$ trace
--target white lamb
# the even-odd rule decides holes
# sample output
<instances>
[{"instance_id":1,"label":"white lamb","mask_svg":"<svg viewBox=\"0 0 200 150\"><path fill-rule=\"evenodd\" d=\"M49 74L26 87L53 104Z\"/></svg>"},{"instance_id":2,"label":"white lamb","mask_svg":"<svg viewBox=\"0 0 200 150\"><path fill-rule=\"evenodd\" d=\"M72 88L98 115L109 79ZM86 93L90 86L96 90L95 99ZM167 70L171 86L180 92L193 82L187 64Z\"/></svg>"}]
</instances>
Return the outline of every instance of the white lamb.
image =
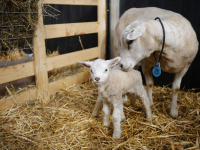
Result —
<instances>
[{"instance_id":1,"label":"white lamb","mask_svg":"<svg viewBox=\"0 0 200 150\"><path fill-rule=\"evenodd\" d=\"M91 76L93 80L98 86L98 96L94 111L93 110L93 114L95 117L98 113L98 112L102 105L102 100L103 102L103 110L104 114L103 125L109 126L110 125L109 120L110 110L111 112L111 106L113 106L113 111L112 118L114 129L113 134L113 138L117 138L117 139L121 137L121 131L120 122L125 119L124 113L123 110L123 104L122 95L125 95L126 93L137 94L140 98L145 106L147 118L151 118L151 112L150 103L148 99L147 95L142 83L142 80L140 72L133 69L129 70L128 72L124 72L120 70L111 70L111 68L118 64L121 59L120 57L116 57L116 58L109 60L107 60L97 59L93 61L79 62L79 63L88 68L90 68Z\"/></svg>"}]
</instances>

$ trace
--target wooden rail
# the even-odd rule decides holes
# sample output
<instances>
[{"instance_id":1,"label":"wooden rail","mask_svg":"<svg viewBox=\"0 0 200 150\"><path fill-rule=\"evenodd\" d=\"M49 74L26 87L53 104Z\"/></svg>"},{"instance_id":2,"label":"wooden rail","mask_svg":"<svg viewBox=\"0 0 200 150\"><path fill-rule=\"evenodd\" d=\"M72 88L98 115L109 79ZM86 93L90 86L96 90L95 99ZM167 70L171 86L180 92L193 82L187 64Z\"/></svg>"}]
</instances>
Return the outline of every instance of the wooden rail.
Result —
<instances>
[{"instance_id":1,"label":"wooden rail","mask_svg":"<svg viewBox=\"0 0 200 150\"><path fill-rule=\"evenodd\" d=\"M45 0L44 3L46 4L50 4L65 5L96 5L97 7L98 3L98 0ZM99 0L101 1L103 0Z\"/></svg>"},{"instance_id":2,"label":"wooden rail","mask_svg":"<svg viewBox=\"0 0 200 150\"><path fill-rule=\"evenodd\" d=\"M46 33L46 39L56 38L61 37L65 37L69 36L80 35L92 33L97 33L98 31L98 23L96 22L89 22L87 23L77 23L63 24L47 25L44 26Z\"/></svg>"},{"instance_id":3,"label":"wooden rail","mask_svg":"<svg viewBox=\"0 0 200 150\"><path fill-rule=\"evenodd\" d=\"M11 108L15 103L20 104L25 103L39 99L44 100L45 102L49 100L51 95L59 90L64 87L63 84L64 82L68 86L85 82L89 80L89 72L83 72L48 84L48 79L47 72L54 69L66 66L77 63L78 61L82 61L91 59L99 57L101 58L105 58L106 50L105 52L106 40L106 5L105 0L44 0L42 4L40 0L39 5L38 12L39 10L38 19L38 23L37 27L35 31L35 36L33 45L34 47L34 61L7 67L3 68L0 68L0 84L6 83L15 80L35 75L36 79L36 89L31 89L25 92L20 93L4 99L0 99L0 111ZM50 25L43 25L43 18L41 6L44 4L48 4L71 5L90 5L97 6L98 19L97 22L77 23L62 24ZM72 36L77 35L88 34L90 33L98 33L98 47L88 49L70 53L54 57L46 58L46 54L45 39Z\"/></svg>"}]
</instances>

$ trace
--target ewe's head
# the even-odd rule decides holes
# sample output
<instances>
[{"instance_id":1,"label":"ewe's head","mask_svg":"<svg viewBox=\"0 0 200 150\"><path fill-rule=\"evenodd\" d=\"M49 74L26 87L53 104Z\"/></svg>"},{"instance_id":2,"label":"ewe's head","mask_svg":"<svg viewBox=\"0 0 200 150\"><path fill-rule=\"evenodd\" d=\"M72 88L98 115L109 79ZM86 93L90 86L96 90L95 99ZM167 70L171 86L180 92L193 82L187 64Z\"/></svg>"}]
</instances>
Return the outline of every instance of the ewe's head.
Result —
<instances>
[{"instance_id":1,"label":"ewe's head","mask_svg":"<svg viewBox=\"0 0 200 150\"><path fill-rule=\"evenodd\" d=\"M107 81L107 80L109 73L110 69L116 65L118 64L121 59L120 57L116 57L116 58L109 60L95 59L97 60L91 61L79 61L79 63L85 67L90 68L90 73L93 81L97 84L101 84Z\"/></svg>"},{"instance_id":2,"label":"ewe's head","mask_svg":"<svg viewBox=\"0 0 200 150\"><path fill-rule=\"evenodd\" d=\"M122 43L121 44L121 51L120 55L121 59L120 66L124 69L131 69L139 62L144 58L149 56L150 54L147 50L149 49L145 46L148 46L146 39L149 39L148 37L146 38L147 34L145 34L145 25L138 21L135 21L126 27L121 36Z\"/></svg>"}]
</instances>

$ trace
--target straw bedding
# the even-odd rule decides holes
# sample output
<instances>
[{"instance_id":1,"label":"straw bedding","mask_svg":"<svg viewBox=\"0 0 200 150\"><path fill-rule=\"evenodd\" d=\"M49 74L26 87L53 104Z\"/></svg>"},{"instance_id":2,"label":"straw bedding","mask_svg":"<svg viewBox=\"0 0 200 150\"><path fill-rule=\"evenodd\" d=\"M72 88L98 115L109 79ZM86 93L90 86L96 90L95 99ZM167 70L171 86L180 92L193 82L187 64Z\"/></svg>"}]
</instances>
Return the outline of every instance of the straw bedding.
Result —
<instances>
[{"instance_id":1,"label":"straw bedding","mask_svg":"<svg viewBox=\"0 0 200 150\"><path fill-rule=\"evenodd\" d=\"M168 114L171 102L172 90L167 87L154 87L153 90L154 104L152 107L153 117L153 121L151 122L145 119L145 112L142 103L138 100L135 108L130 107L128 101L124 107L126 121L121 123L122 133L121 139L117 140L112 139L113 126L108 127L102 126L103 113L102 110L97 118L96 118L91 115L93 109L97 98L97 86L91 82L86 83L64 88L52 96L49 104L43 105L45 104L37 102L26 104L22 106L15 106L9 110L0 113L0 148L3 149L199 149L200 118L199 114L200 108L200 94L189 91L185 92L181 91L178 98L178 105L179 115L178 119L172 119Z\"/></svg>"}]
</instances>

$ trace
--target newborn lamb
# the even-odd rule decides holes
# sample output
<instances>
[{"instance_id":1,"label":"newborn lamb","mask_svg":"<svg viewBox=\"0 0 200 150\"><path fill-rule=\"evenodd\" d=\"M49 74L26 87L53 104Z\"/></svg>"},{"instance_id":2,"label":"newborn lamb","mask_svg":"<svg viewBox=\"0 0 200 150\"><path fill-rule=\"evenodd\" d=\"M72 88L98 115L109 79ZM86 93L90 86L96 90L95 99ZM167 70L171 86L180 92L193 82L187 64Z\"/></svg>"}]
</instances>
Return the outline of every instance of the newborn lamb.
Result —
<instances>
[{"instance_id":1,"label":"newborn lamb","mask_svg":"<svg viewBox=\"0 0 200 150\"><path fill-rule=\"evenodd\" d=\"M142 83L142 80L140 72L133 69L129 70L128 72L124 72L120 70L112 70L111 68L118 64L121 59L120 57L116 57L116 58L109 60L107 60L97 59L93 61L79 62L79 63L88 68L90 68L91 75L92 79L98 86L98 96L93 113L94 116L98 114L99 109L101 106L103 100L103 110L104 114L103 125L109 126L110 125L109 121L109 117L111 109L111 106L113 106L113 111L112 118L114 129L113 134L113 138L115 138L119 139L121 136L121 131L120 122L125 119L124 113L123 110L123 102L122 95L129 93L138 95L142 101L144 105L146 110L146 114L147 118L151 118L151 112L150 103L147 96L146 92Z\"/></svg>"}]
</instances>

